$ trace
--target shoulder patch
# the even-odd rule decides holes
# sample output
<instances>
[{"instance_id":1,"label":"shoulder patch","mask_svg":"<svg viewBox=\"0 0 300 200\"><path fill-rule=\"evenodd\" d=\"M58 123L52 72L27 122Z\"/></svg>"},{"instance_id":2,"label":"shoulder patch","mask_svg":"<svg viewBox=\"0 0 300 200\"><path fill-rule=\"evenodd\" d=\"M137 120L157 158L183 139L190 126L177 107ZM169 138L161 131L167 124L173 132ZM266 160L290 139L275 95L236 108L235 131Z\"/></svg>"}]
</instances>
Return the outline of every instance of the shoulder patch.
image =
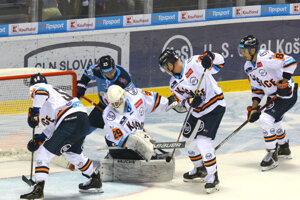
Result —
<instances>
[{"instance_id":1,"label":"shoulder patch","mask_svg":"<svg viewBox=\"0 0 300 200\"><path fill-rule=\"evenodd\" d=\"M111 111L109 111L109 113L107 115L106 119L110 121L112 121L116 118L115 114Z\"/></svg>"},{"instance_id":2,"label":"shoulder patch","mask_svg":"<svg viewBox=\"0 0 300 200\"><path fill-rule=\"evenodd\" d=\"M175 88L178 84L176 80L174 80L171 85L171 87L170 85L171 89Z\"/></svg>"},{"instance_id":3,"label":"shoulder patch","mask_svg":"<svg viewBox=\"0 0 300 200\"><path fill-rule=\"evenodd\" d=\"M129 93L133 95L137 95L138 94L138 90L135 88L130 89L132 90L128 90Z\"/></svg>"}]
</instances>

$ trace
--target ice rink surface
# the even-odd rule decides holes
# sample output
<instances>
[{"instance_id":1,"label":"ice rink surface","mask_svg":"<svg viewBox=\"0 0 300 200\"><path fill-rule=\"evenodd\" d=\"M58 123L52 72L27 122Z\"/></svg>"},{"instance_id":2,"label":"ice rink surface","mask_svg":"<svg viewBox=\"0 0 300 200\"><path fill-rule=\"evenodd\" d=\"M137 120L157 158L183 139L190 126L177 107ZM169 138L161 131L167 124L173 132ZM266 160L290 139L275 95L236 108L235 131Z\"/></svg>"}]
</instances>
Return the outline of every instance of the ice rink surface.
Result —
<instances>
[{"instance_id":1,"label":"ice rink surface","mask_svg":"<svg viewBox=\"0 0 300 200\"><path fill-rule=\"evenodd\" d=\"M293 159L289 160L280 159L278 167L270 171L261 172L259 164L265 155L263 139L263 135L257 123L248 124L220 148L217 152L217 160L220 183L220 191L207 195L204 190L204 183L186 183L182 181L182 175L193 168L192 164L186 156L186 152L183 148L180 155L176 157L174 179L168 182L141 184L133 184L109 182L104 182L103 187L104 193L100 194L82 194L78 192L78 183L88 180L77 171L73 172L55 165L51 165L50 171L50 175L46 182L44 191L45 199L65 200L69 199L80 200L119 199L137 200L170 199L174 200L191 199L238 200L269 199L274 200L289 199L300 199L300 193L299 187L300 183L300 135L299 131L300 117L300 105L297 103L285 116L283 121L285 126L290 143ZM14 161L10 162L0 162L0 200L12 200L19 199L19 195L28 192L28 187L21 179L21 175L30 175L30 161ZM216 146L245 121L247 112L246 108L251 102L250 90L246 92L239 92L225 93L225 97L227 105L225 114L214 143ZM158 142L167 141L176 141L186 114L179 114L171 110L169 113L153 113L148 116L145 123L145 127L148 133L155 137ZM97 146L105 146L104 137L105 132L102 130L98 130L87 137L85 145L85 153L94 160L98 160L104 157L107 152L95 150ZM0 144L8 140L6 135L5 138L0 138ZM3 127L3 123L1 123L1 129L10 127Z\"/></svg>"}]
</instances>

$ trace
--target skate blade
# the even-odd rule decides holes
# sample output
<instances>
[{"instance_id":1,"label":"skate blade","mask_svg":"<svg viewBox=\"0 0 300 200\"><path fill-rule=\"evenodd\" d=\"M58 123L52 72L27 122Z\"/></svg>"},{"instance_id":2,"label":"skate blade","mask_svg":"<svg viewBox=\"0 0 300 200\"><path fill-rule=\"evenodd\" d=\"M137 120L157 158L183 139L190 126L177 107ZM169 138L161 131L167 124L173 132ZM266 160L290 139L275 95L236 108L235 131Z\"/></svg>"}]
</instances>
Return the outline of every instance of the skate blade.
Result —
<instances>
[{"instance_id":1,"label":"skate blade","mask_svg":"<svg viewBox=\"0 0 300 200\"><path fill-rule=\"evenodd\" d=\"M287 159L288 160L292 159L292 156L290 155L278 155L278 158Z\"/></svg>"},{"instance_id":2,"label":"skate blade","mask_svg":"<svg viewBox=\"0 0 300 200\"><path fill-rule=\"evenodd\" d=\"M25 200L43 200L45 198L41 197L43 198L19 198L22 200L22 199Z\"/></svg>"},{"instance_id":3,"label":"skate blade","mask_svg":"<svg viewBox=\"0 0 300 200\"><path fill-rule=\"evenodd\" d=\"M276 168L278 165L277 161L276 163L273 163L272 165L265 167L261 167L261 171L266 171Z\"/></svg>"},{"instance_id":4,"label":"skate blade","mask_svg":"<svg viewBox=\"0 0 300 200\"><path fill-rule=\"evenodd\" d=\"M201 183L205 182L205 179L203 178L187 179L184 178L183 181L186 182L197 183Z\"/></svg>"},{"instance_id":5,"label":"skate blade","mask_svg":"<svg viewBox=\"0 0 300 200\"><path fill-rule=\"evenodd\" d=\"M205 189L207 194L209 194L219 191L219 185L217 185L213 188L207 188Z\"/></svg>"},{"instance_id":6,"label":"skate blade","mask_svg":"<svg viewBox=\"0 0 300 200\"><path fill-rule=\"evenodd\" d=\"M103 193L104 192L102 188L95 188L87 190L79 189L79 192L84 193Z\"/></svg>"}]
</instances>

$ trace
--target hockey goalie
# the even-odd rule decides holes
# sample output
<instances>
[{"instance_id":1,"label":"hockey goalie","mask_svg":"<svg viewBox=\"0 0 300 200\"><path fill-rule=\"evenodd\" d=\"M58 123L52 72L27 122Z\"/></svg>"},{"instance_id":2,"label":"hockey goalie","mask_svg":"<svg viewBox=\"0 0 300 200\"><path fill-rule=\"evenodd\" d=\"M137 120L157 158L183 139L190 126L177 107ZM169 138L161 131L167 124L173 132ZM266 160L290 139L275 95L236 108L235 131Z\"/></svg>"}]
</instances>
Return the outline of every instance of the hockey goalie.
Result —
<instances>
[{"instance_id":1,"label":"hockey goalie","mask_svg":"<svg viewBox=\"0 0 300 200\"><path fill-rule=\"evenodd\" d=\"M100 161L100 168L102 181L138 182L159 182L171 180L173 178L174 168L174 161L168 162L165 161L165 157L170 154L160 149L154 149L153 143L156 141L145 132L144 125L145 115L152 112L165 112L177 106L177 103L173 97L166 98L161 96L156 92L144 91L136 88L129 91L126 91L119 86L113 85L108 88L107 93L109 104L105 109L103 113L103 117L107 133L105 139L109 149L108 155ZM161 152L155 152L159 150Z\"/></svg>"}]
</instances>

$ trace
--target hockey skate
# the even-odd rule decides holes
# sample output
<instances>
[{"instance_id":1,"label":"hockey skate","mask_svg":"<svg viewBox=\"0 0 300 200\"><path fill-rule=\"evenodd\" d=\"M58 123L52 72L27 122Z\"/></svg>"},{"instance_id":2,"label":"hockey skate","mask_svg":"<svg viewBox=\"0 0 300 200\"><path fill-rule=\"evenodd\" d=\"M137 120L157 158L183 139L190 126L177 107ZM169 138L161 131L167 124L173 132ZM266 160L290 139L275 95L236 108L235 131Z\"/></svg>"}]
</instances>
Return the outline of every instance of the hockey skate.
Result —
<instances>
[{"instance_id":1,"label":"hockey skate","mask_svg":"<svg viewBox=\"0 0 300 200\"><path fill-rule=\"evenodd\" d=\"M260 163L262 171L265 171L270 170L278 166L278 147L276 144L276 148L272 150L267 150L267 154L266 155L263 159L261 163Z\"/></svg>"},{"instance_id":2,"label":"hockey skate","mask_svg":"<svg viewBox=\"0 0 300 200\"><path fill-rule=\"evenodd\" d=\"M206 177L207 173L206 169L204 168L206 167L197 167L199 168L194 168L192 171L188 172L183 175L183 181L186 182L204 182L204 178Z\"/></svg>"},{"instance_id":3,"label":"hockey skate","mask_svg":"<svg viewBox=\"0 0 300 200\"><path fill-rule=\"evenodd\" d=\"M288 159L292 159L291 152L289 148L289 141L287 140L283 145L279 145L278 153L278 157L281 158Z\"/></svg>"},{"instance_id":4,"label":"hockey skate","mask_svg":"<svg viewBox=\"0 0 300 200\"><path fill-rule=\"evenodd\" d=\"M206 183L204 187L206 191L207 194L210 194L216 191L219 191L219 181L217 172L213 173L215 174L210 174L205 177L205 181Z\"/></svg>"},{"instance_id":5,"label":"hockey skate","mask_svg":"<svg viewBox=\"0 0 300 200\"><path fill-rule=\"evenodd\" d=\"M90 180L84 183L79 184L79 192L86 193L103 193L102 186L102 184L99 172L94 172L90 177L86 175L82 174Z\"/></svg>"},{"instance_id":6,"label":"hockey skate","mask_svg":"<svg viewBox=\"0 0 300 200\"><path fill-rule=\"evenodd\" d=\"M43 182L39 182L32 186L33 188L33 189L30 193L24 194L20 196L20 199L25 199L38 200L42 200L44 196L43 193L43 192L45 181L41 181Z\"/></svg>"}]
</instances>

